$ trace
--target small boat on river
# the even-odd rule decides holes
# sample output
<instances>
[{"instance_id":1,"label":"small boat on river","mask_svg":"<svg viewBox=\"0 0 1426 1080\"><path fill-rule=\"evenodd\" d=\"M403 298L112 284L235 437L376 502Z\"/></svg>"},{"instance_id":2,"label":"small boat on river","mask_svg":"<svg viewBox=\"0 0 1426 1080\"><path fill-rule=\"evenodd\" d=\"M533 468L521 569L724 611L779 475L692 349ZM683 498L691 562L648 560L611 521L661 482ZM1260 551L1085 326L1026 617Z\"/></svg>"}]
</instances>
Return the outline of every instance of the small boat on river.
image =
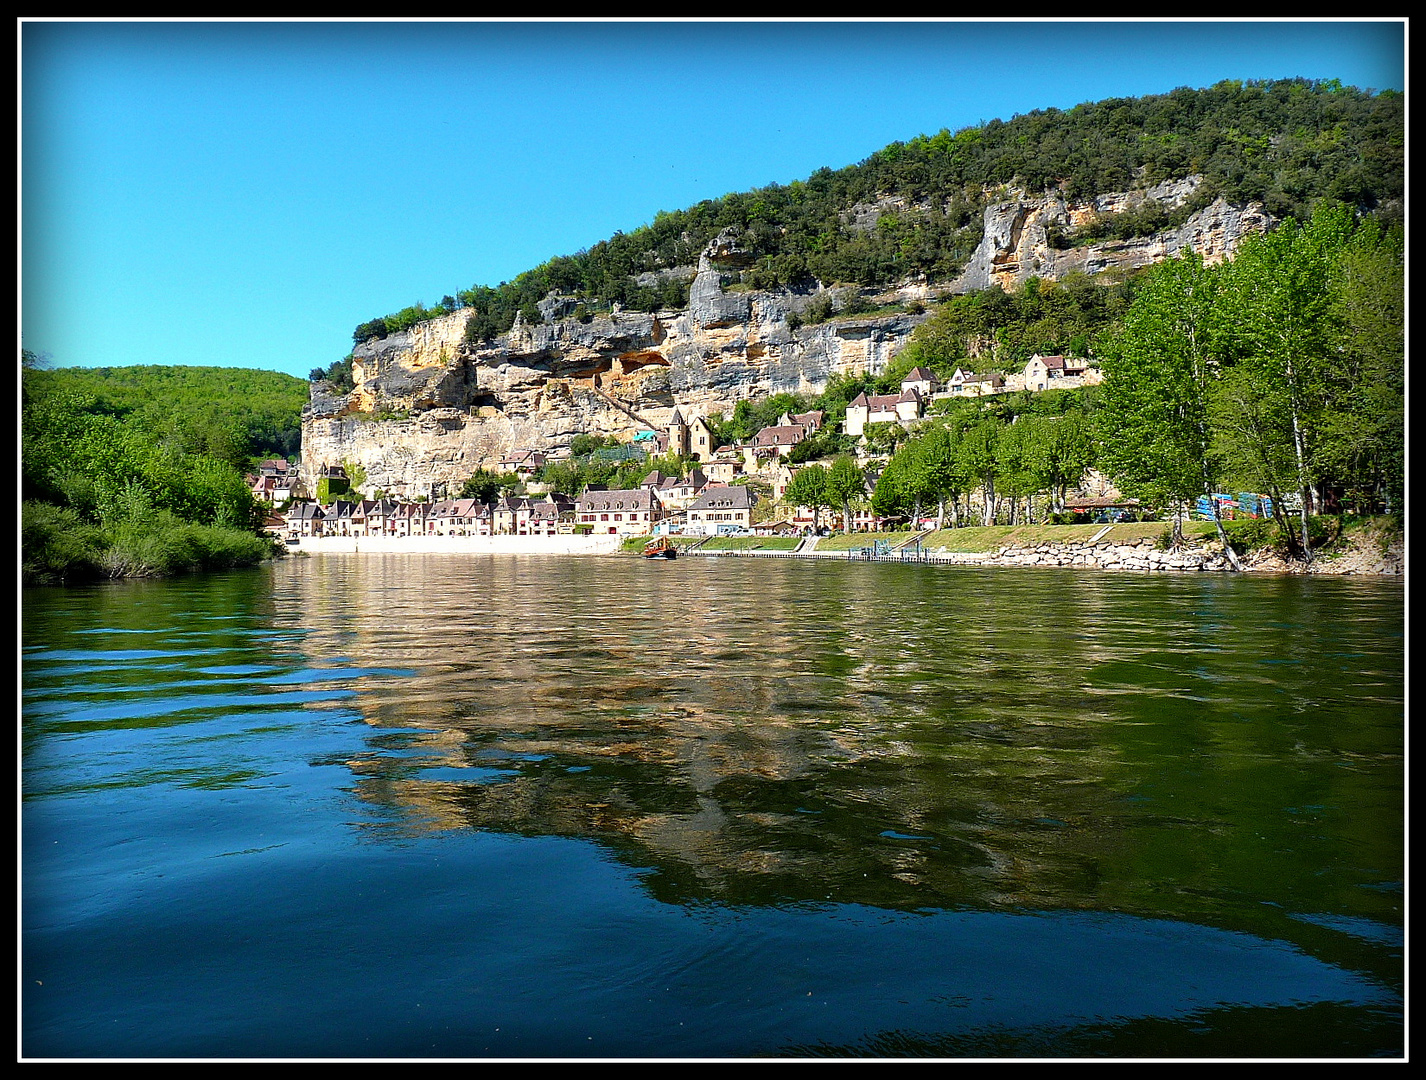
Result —
<instances>
[{"instance_id":1,"label":"small boat on river","mask_svg":"<svg viewBox=\"0 0 1426 1080\"><path fill-rule=\"evenodd\" d=\"M658 559L671 560L677 558L677 550L675 545L666 537L661 536L649 541L645 546L642 552L642 557L646 559Z\"/></svg>"}]
</instances>

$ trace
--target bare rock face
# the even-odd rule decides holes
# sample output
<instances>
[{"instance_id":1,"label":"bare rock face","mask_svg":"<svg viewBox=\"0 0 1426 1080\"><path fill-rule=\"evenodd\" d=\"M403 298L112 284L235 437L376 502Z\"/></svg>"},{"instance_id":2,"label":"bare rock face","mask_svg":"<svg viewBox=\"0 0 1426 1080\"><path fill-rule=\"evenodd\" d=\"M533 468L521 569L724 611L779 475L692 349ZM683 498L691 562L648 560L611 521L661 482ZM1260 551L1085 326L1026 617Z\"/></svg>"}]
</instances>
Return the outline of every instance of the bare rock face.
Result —
<instances>
[{"instance_id":1,"label":"bare rock face","mask_svg":"<svg viewBox=\"0 0 1426 1080\"><path fill-rule=\"evenodd\" d=\"M1037 198L1016 198L992 204L984 212L983 239L952 291L972 291L998 285L1010 292L1032 276L1057 279L1076 269L1093 275L1111 269L1137 269L1193 249L1211 264L1229 257L1246 234L1268 230L1275 221L1258 203L1238 208L1220 198L1188 218L1181 227L1148 237L1109 241L1061 249L1051 244L1051 229L1071 232L1094 216L1136 209L1149 198L1170 209L1182 205L1196 193L1202 179L1193 176L1185 180L1161 184L1143 191L1100 195L1087 203L1072 204L1056 194Z\"/></svg>"},{"instance_id":2,"label":"bare rock face","mask_svg":"<svg viewBox=\"0 0 1426 1080\"><path fill-rule=\"evenodd\" d=\"M518 320L507 334L479 344L465 341L466 311L457 312L353 349L354 390L343 396L326 382L315 383L303 418L302 470L311 490L322 465L356 465L366 474L365 490L407 497L453 493L478 468L497 468L502 457L516 449L548 450L565 446L580 432L631 439L638 431L663 430L677 407L685 418L731 412L738 401L781 393L818 394L834 374L882 372L925 316L908 314L835 320L792 328L787 317L808 307L809 296L788 291L756 292L725 284L752 260L726 231L708 245L697 265L669 273L691 279L688 309L651 314L620 311L576 320L574 298L551 296L538 305L544 321L535 325ZM1071 230L1094 214L1121 211L1150 196L1171 207L1192 196L1198 184L1193 178L1142 192L1107 195L1080 206L1055 196L1006 200L986 208L984 238L965 273L948 291L963 292L998 284L1011 289L1033 275L1054 278L1076 268L1093 274L1110 267L1140 267L1191 247L1212 261L1226 257L1245 233L1266 228L1270 221L1260 208L1235 208L1219 201L1191 217L1182 228L1149 239L1058 249L1050 245L1050 229ZM896 292L905 298L928 299L932 290L914 281ZM864 208L867 222L891 205Z\"/></svg>"}]
</instances>

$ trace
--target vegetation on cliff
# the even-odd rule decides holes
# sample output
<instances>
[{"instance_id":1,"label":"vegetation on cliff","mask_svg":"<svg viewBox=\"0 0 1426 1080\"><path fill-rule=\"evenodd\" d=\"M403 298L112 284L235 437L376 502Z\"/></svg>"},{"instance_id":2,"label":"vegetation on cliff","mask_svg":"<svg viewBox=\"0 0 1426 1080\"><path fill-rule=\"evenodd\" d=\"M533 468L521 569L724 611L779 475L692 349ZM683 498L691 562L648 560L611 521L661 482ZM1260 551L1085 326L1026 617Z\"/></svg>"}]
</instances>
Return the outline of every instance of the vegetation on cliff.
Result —
<instances>
[{"instance_id":1,"label":"vegetation on cliff","mask_svg":"<svg viewBox=\"0 0 1426 1080\"><path fill-rule=\"evenodd\" d=\"M508 282L459 290L429 310L419 303L356 327L355 341L377 338L454 309L470 308L469 337L482 341L509 329L518 312L528 321L539 320L538 302L552 292L577 297L590 309L619 305L640 312L685 306L687 280L669 272L692 264L713 237L728 229L751 260L740 281L757 289L843 281L873 287L917 276L945 282L960 272L981 238L982 207L1011 186L1030 192L1058 189L1073 200L1197 175L1204 179L1192 203L1173 209L1150 205L1087 223L1081 238L1140 235L1175 224L1219 194L1234 203L1261 202L1274 217L1306 220L1317 202L1329 198L1400 221L1404 196L1404 96L1394 92L1370 93L1329 81L1290 80L1225 81L1206 89L1081 104L1069 110L1051 109L889 145L854 166L820 169L805 180L733 193L678 211L658 213L651 223L568 256L556 257ZM883 208L860 219L855 208L879 205ZM1077 238L1066 233L1051 239L1068 245Z\"/></svg>"},{"instance_id":2,"label":"vegetation on cliff","mask_svg":"<svg viewBox=\"0 0 1426 1080\"><path fill-rule=\"evenodd\" d=\"M22 354L21 463L22 527L22 577L26 584L57 583L107 577L152 576L252 564L274 553L272 542L259 535L264 516L241 474L255 450L270 455L295 442L305 382L271 372L209 368L42 369L33 354Z\"/></svg>"}]
</instances>

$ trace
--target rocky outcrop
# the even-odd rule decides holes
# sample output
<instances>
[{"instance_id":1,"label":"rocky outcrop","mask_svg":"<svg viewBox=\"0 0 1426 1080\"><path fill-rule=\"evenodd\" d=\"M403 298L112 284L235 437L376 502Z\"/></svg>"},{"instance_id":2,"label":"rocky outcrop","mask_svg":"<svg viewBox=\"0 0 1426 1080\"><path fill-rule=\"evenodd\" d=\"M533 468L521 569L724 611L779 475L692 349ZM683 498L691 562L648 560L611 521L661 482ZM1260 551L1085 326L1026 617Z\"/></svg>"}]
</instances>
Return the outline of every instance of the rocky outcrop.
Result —
<instances>
[{"instance_id":1,"label":"rocky outcrop","mask_svg":"<svg viewBox=\"0 0 1426 1080\"><path fill-rule=\"evenodd\" d=\"M1180 227L1145 237L1060 248L1051 242L1054 231L1069 235L1095 216L1135 210L1151 199L1170 210L1186 203L1197 193L1201 179L1193 177L1186 180L1158 185L1142 192L1104 194L1086 203L1072 203L1055 194L1037 198L1020 197L994 203L985 208L983 238L965 270L953 287L954 291L972 291L998 285L1010 292L1032 276L1056 280L1075 270L1095 274L1114 269L1137 269L1192 249L1212 264L1229 257L1246 234L1265 231L1275 222L1259 205L1233 206L1220 198L1190 216Z\"/></svg>"}]
</instances>

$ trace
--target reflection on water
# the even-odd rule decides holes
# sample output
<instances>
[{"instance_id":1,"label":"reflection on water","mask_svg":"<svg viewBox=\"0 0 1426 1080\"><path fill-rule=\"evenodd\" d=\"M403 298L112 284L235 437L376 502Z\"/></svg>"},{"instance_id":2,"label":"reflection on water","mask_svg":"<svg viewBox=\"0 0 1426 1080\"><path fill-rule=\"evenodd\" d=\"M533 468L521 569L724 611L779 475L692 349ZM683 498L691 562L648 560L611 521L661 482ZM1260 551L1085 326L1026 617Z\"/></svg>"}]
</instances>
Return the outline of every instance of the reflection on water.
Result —
<instances>
[{"instance_id":1,"label":"reflection on water","mask_svg":"<svg viewBox=\"0 0 1426 1080\"><path fill-rule=\"evenodd\" d=\"M257 573L26 595L24 739L26 1052L39 1054L514 1055L1356 1056L1401 1053L1403 602L1398 583L767 561L365 556L296 559ZM150 988L159 970L185 991L186 1023L160 1019L176 992ZM190 945L135 957L129 941L174 941ZM99 958L103 978L49 990ZM118 1008L133 1021L120 1036L106 1022ZM426 1014L388 1007L409 991Z\"/></svg>"}]
</instances>

